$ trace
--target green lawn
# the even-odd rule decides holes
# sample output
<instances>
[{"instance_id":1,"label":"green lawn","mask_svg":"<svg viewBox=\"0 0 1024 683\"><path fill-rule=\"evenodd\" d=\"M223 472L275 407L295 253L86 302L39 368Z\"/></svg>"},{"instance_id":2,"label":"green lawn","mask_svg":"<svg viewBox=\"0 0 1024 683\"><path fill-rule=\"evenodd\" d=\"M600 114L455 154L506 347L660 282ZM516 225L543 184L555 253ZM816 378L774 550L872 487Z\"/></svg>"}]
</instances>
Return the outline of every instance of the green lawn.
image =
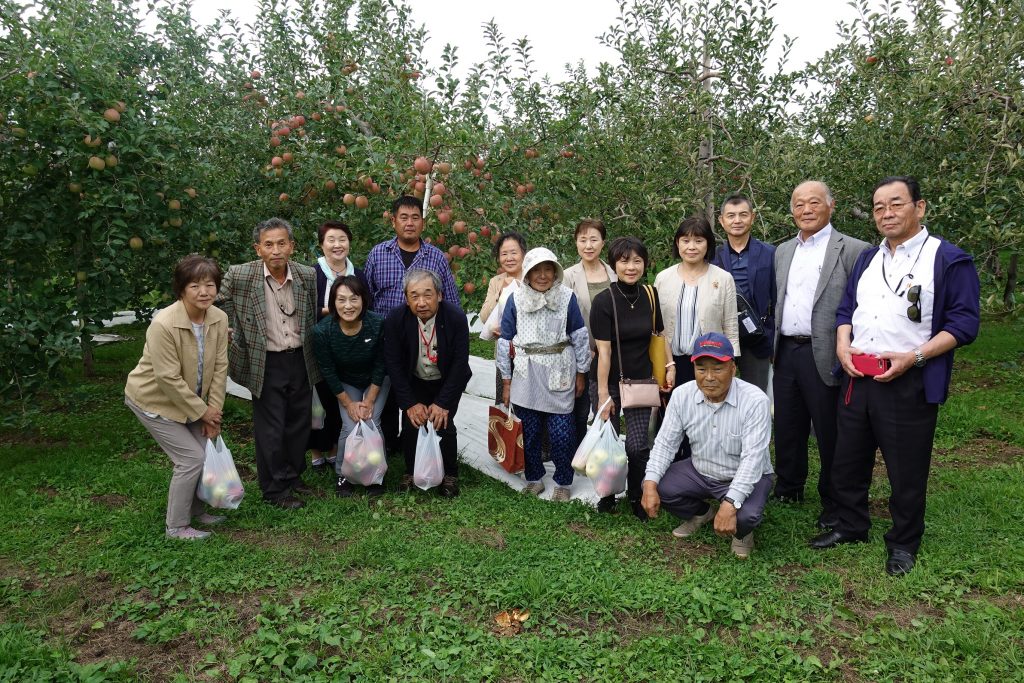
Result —
<instances>
[{"instance_id":1,"label":"green lawn","mask_svg":"<svg viewBox=\"0 0 1024 683\"><path fill-rule=\"evenodd\" d=\"M0 681L100 680L496 680L500 681L883 680L1019 680L1024 670L1024 515L1020 503L1024 489L1024 392L1021 379L1023 323L986 321L980 341L959 354L954 396L942 411L928 509L928 530L916 570L904 579L883 574L886 484L882 478L873 491L872 543L819 553L805 548L817 513L815 500L796 507L770 506L751 560L739 562L708 528L686 542L672 539L666 514L645 526L626 514L602 517L581 504L557 505L524 497L468 469L461 498L449 502L427 494L336 500L328 475L307 475L321 495L302 511L288 513L262 505L254 480L248 403L232 400L227 408L228 440L250 491L242 506L209 541L187 544L162 538L169 462L121 402L122 381L140 354L143 327L124 328L136 341L100 348L96 380L75 376L47 398L28 429L0 431ZM521 634L502 632L494 616L513 607L531 610ZM387 481L393 487L402 466L396 463Z\"/></svg>"}]
</instances>

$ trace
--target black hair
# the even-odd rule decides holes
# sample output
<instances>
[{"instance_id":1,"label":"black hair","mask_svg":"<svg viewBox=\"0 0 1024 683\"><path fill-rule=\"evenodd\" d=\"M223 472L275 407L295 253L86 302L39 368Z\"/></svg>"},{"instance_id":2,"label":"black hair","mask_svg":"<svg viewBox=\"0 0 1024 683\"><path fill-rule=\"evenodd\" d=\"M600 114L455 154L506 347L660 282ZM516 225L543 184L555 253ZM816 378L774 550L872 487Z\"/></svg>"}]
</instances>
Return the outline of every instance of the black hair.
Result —
<instances>
[{"instance_id":1,"label":"black hair","mask_svg":"<svg viewBox=\"0 0 1024 683\"><path fill-rule=\"evenodd\" d=\"M357 319L362 320L370 306L370 298L368 290L360 278L354 275L347 275L336 278L332 283L328 299L328 309L333 318L336 320L340 319L340 315L337 310L336 303L336 297L338 289L343 286L347 287L350 291L361 299L362 303L362 308Z\"/></svg>"},{"instance_id":2,"label":"black hair","mask_svg":"<svg viewBox=\"0 0 1024 683\"><path fill-rule=\"evenodd\" d=\"M713 258L716 247L716 239L710 223L703 215L695 215L687 218L682 221L676 231L673 240L673 253L678 258L682 258L678 246L679 239L684 236L688 236L703 237L707 243L707 248L704 257L704 262L710 262Z\"/></svg>"}]
</instances>

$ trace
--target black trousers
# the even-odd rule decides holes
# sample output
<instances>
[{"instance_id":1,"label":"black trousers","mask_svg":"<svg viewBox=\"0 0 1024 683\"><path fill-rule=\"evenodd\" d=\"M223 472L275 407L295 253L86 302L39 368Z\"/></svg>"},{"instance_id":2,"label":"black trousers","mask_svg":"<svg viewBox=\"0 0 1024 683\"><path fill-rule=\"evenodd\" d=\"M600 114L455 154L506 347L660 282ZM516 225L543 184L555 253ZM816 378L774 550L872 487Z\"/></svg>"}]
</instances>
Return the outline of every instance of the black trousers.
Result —
<instances>
[{"instance_id":1,"label":"black trousers","mask_svg":"<svg viewBox=\"0 0 1024 683\"><path fill-rule=\"evenodd\" d=\"M440 439L440 447L444 468L444 475L458 477L458 461L457 430L454 421L458 405L449 411L447 427L437 432ZM401 440L407 475L412 475L415 462L416 445L419 431L408 418L407 414L403 410ZM416 400L428 407L433 403L442 385L442 380L426 381L413 376L409 381Z\"/></svg>"},{"instance_id":2,"label":"black trousers","mask_svg":"<svg viewBox=\"0 0 1024 683\"><path fill-rule=\"evenodd\" d=\"M827 385L822 381L815 364L811 343L799 343L788 337L780 337L776 356L774 377L776 474L775 495L802 499L808 474L808 442L812 423L817 442L821 467L818 484L818 490L822 505L821 521L834 522L836 514L832 480L832 467L836 441L836 408L840 388Z\"/></svg>"},{"instance_id":3,"label":"black trousers","mask_svg":"<svg viewBox=\"0 0 1024 683\"><path fill-rule=\"evenodd\" d=\"M924 521L927 483L939 405L925 402L922 370L913 368L887 384L868 378L844 378L837 416L839 438L832 471L839 521L836 530L865 537L870 527L868 496L877 449L881 450L887 469L891 490L889 506L894 526L884 535L887 547L917 553L925 527Z\"/></svg>"},{"instance_id":4,"label":"black trousers","mask_svg":"<svg viewBox=\"0 0 1024 683\"><path fill-rule=\"evenodd\" d=\"M326 381L321 381L314 386L315 390L325 413L323 429L311 430L308 438L307 449L318 450L326 457L333 448L338 445L338 440L342 425L339 402L336 395L332 393Z\"/></svg>"},{"instance_id":5,"label":"black trousers","mask_svg":"<svg viewBox=\"0 0 1024 683\"><path fill-rule=\"evenodd\" d=\"M292 486L298 483L305 468L305 452L310 430L312 389L309 384L302 348L293 352L267 352L263 384L260 397L253 397L253 423L255 446L255 457L259 484L264 500L277 500L289 494Z\"/></svg>"},{"instance_id":6,"label":"black trousers","mask_svg":"<svg viewBox=\"0 0 1024 683\"><path fill-rule=\"evenodd\" d=\"M596 362L594 362L587 378L587 385L583 393L574 400L573 419L575 431L575 441L573 445L573 452L578 448L587 431L588 421L591 411L596 412L598 407L597 402L598 393L596 375Z\"/></svg>"},{"instance_id":7,"label":"black trousers","mask_svg":"<svg viewBox=\"0 0 1024 683\"><path fill-rule=\"evenodd\" d=\"M385 441L386 447L390 452L392 448L391 444L396 444L400 443L399 434L399 416L400 410L397 401L395 392L391 391L387 396L382 414L380 420L381 434Z\"/></svg>"}]
</instances>

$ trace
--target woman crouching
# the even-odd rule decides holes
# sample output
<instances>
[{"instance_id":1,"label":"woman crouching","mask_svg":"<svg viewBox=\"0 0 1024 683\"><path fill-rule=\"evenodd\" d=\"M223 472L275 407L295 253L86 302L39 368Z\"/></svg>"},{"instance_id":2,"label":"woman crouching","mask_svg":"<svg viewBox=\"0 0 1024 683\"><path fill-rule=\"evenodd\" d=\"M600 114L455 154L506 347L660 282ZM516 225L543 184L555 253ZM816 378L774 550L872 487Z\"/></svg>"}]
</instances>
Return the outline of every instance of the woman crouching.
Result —
<instances>
[{"instance_id":1,"label":"woman crouching","mask_svg":"<svg viewBox=\"0 0 1024 683\"><path fill-rule=\"evenodd\" d=\"M589 338L575 294L562 284L563 272L553 253L545 248L534 248L527 253L523 262L524 284L510 298L504 311L497 351L497 364L502 376L502 404L512 404L523 424L526 486L523 492L537 497L544 489L543 476L545 472L541 452L542 430L547 426L551 444L551 458L555 464L553 501L569 501L574 472L570 464L576 442L572 415L575 399L584 392L590 361Z\"/></svg>"}]
</instances>

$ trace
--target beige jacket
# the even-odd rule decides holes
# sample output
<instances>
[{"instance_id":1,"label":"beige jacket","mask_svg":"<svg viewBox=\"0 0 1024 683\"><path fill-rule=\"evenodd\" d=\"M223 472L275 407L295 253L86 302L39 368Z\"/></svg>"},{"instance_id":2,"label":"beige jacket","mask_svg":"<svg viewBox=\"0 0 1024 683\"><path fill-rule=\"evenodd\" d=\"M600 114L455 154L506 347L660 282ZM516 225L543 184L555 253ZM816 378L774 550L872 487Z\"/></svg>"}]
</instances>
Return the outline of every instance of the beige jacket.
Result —
<instances>
[{"instance_id":1,"label":"beige jacket","mask_svg":"<svg viewBox=\"0 0 1024 683\"><path fill-rule=\"evenodd\" d=\"M497 305L501 294L504 289L505 273L502 272L497 274L490 279L484 301L479 312L479 319L481 323L486 321Z\"/></svg>"},{"instance_id":2,"label":"beige jacket","mask_svg":"<svg viewBox=\"0 0 1024 683\"><path fill-rule=\"evenodd\" d=\"M740 356L735 284L731 274L715 265L709 264L708 270L698 283L697 317L701 334L713 332L722 334L730 340L736 355ZM670 339L675 332L677 321L677 311L683 283L677 272L677 263L656 274L655 283L658 292L665 329L665 335Z\"/></svg>"},{"instance_id":3,"label":"beige jacket","mask_svg":"<svg viewBox=\"0 0 1024 683\"><path fill-rule=\"evenodd\" d=\"M206 319L202 397L195 394L198 365L198 344L183 303L179 300L156 314L147 330L146 341L141 359L133 371L129 374L125 388L126 397L145 412L155 413L170 420L181 423L198 420L205 412L208 405L220 409L224 404L228 363L228 327L226 314L215 306L208 308Z\"/></svg>"},{"instance_id":4,"label":"beige jacket","mask_svg":"<svg viewBox=\"0 0 1024 683\"><path fill-rule=\"evenodd\" d=\"M596 342L591 334L590 317L592 305L586 275L582 261L580 261L564 270L563 277L563 284L574 292L590 337L590 345L592 350L596 350ZM607 273L609 282L615 282L617 277L613 269L605 262L601 261Z\"/></svg>"}]
</instances>

